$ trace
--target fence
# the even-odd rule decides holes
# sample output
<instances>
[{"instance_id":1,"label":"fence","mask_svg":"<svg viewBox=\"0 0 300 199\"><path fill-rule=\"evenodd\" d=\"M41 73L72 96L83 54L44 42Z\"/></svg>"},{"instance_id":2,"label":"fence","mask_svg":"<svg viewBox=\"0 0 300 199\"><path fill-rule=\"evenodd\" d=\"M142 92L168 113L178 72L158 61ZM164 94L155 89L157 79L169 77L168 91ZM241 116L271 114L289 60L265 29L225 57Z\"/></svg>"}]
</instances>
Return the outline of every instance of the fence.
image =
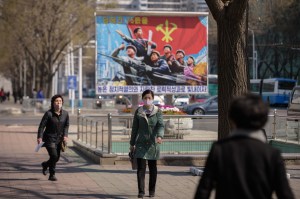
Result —
<instances>
[{"instance_id":1,"label":"fence","mask_svg":"<svg viewBox=\"0 0 300 199\"><path fill-rule=\"evenodd\" d=\"M164 153L180 154L206 152L209 150L212 143L217 140L217 130L218 124L216 115L164 115L165 127L165 131L164 142L161 146L161 152ZM110 153L123 154L128 153L129 144L133 115L114 115L110 113L106 115L92 114L80 114L80 110L78 113L78 140L92 148L101 150L103 153L112 154ZM289 121L286 116L277 114L275 109L272 115L270 113L268 122L264 128L266 131L268 139L279 139L300 144L299 131L299 121ZM288 124L294 122L294 125Z\"/></svg>"},{"instance_id":2,"label":"fence","mask_svg":"<svg viewBox=\"0 0 300 199\"><path fill-rule=\"evenodd\" d=\"M51 99L46 99L48 98L42 99L38 99L28 98L28 97L23 99L22 104L22 109L26 112L30 112L39 113L44 112L50 108L51 104ZM109 99L102 99L101 102L101 106L97 103L97 99L88 98L82 100L81 106L85 108L87 110L92 110L97 111L97 109L110 109L114 107L115 106L115 102L113 100ZM66 97L64 97L64 108L68 110L72 108L72 101L70 100ZM80 100L76 99L73 101L75 109L76 108L80 108L77 106L79 105L79 101Z\"/></svg>"}]
</instances>

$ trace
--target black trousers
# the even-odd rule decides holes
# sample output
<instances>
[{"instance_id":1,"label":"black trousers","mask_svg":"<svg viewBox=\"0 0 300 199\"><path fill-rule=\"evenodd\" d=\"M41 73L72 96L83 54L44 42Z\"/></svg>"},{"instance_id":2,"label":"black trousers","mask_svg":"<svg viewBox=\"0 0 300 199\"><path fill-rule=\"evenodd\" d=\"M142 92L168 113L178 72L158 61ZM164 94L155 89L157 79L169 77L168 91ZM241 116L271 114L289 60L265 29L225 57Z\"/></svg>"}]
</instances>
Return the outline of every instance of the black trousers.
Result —
<instances>
[{"instance_id":1,"label":"black trousers","mask_svg":"<svg viewBox=\"0 0 300 199\"><path fill-rule=\"evenodd\" d=\"M146 162L147 160L139 158L137 158L137 167L138 165L137 172L137 177L139 194L145 194L145 182L146 166ZM155 193L155 189L157 177L157 161L155 160L148 160L149 174L149 194L153 194Z\"/></svg>"},{"instance_id":2,"label":"black trousers","mask_svg":"<svg viewBox=\"0 0 300 199\"><path fill-rule=\"evenodd\" d=\"M47 147L46 148L48 152L49 158L50 159L46 162L45 163L48 168L49 166L49 171L50 175L55 175L55 172L56 164L58 161L60 157L60 154L61 148L60 144L56 145L55 143L55 146Z\"/></svg>"}]
</instances>

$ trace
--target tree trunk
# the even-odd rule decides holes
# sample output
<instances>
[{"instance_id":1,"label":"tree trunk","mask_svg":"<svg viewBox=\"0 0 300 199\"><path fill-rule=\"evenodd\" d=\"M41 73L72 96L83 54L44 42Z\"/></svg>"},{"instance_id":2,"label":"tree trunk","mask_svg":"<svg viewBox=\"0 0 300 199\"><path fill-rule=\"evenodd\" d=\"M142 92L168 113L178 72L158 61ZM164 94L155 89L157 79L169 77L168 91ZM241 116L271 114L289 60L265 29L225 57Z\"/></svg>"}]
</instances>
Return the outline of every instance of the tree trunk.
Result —
<instances>
[{"instance_id":1,"label":"tree trunk","mask_svg":"<svg viewBox=\"0 0 300 199\"><path fill-rule=\"evenodd\" d=\"M218 104L219 112L218 135L218 139L228 136L230 131L230 122L228 116L228 111L230 103L234 97L238 96L248 91L248 84L249 80L248 76L247 59L247 55L246 51L247 47L247 22L248 0L230 1L228 5L223 4L221 1L215 0L206 0L207 3L218 25Z\"/></svg>"}]
</instances>

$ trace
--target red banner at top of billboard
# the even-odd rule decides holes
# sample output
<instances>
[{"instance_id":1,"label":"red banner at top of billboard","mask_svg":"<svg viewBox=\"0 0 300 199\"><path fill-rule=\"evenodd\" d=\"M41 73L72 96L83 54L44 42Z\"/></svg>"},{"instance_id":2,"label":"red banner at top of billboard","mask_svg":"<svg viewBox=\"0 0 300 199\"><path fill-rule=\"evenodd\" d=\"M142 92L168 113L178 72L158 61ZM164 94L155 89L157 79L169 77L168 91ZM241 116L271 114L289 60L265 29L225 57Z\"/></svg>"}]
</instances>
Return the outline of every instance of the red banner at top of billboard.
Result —
<instances>
[{"instance_id":1,"label":"red banner at top of billboard","mask_svg":"<svg viewBox=\"0 0 300 199\"><path fill-rule=\"evenodd\" d=\"M170 44L175 52L177 49L183 49L186 54L195 54L199 52L203 47L207 45L207 30L205 26L200 22L198 17L156 17L136 16L128 23L128 27L132 35L132 38L135 38L133 32L135 28L140 27L143 31L143 37L148 40L149 30L151 30L153 34L152 39L157 45L157 50L162 53L163 51L163 46L166 44Z\"/></svg>"}]
</instances>

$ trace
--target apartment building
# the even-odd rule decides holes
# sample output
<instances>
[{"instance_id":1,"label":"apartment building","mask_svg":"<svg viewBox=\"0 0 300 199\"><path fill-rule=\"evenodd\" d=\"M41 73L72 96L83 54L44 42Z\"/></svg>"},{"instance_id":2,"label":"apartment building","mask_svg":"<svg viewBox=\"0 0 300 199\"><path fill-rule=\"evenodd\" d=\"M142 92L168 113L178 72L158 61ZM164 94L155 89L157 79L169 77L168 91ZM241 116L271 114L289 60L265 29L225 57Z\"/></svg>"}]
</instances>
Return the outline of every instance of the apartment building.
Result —
<instances>
[{"instance_id":1,"label":"apartment building","mask_svg":"<svg viewBox=\"0 0 300 199\"><path fill-rule=\"evenodd\" d=\"M208 8L206 3L205 0L98 0L96 1L97 5L97 9L101 10L102 9L115 9L122 10L143 11L182 11L201 12L208 11Z\"/></svg>"}]
</instances>

